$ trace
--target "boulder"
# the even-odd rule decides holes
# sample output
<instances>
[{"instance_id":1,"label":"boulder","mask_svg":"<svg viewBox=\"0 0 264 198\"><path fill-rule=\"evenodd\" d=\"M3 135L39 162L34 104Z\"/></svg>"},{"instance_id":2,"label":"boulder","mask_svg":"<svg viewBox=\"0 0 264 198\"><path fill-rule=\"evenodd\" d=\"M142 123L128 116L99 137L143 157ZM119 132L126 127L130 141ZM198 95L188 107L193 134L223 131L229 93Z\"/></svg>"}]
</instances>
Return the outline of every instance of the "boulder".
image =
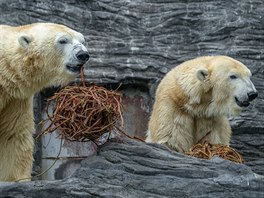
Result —
<instances>
[{"instance_id":1,"label":"boulder","mask_svg":"<svg viewBox=\"0 0 264 198\"><path fill-rule=\"evenodd\" d=\"M166 197L264 197L264 177L255 173L246 165L234 163L214 156L211 160L204 160L183 155L169 150L164 146L153 144L148 144L131 140L119 140L115 139L99 148L97 156L92 157L82 161L81 168L76 171L72 177L63 180L49 181L40 181L17 183L6 183L0 184L0 198L5 197L20 198L24 197L31 198L64 197L151 197L155 198Z\"/></svg>"}]
</instances>

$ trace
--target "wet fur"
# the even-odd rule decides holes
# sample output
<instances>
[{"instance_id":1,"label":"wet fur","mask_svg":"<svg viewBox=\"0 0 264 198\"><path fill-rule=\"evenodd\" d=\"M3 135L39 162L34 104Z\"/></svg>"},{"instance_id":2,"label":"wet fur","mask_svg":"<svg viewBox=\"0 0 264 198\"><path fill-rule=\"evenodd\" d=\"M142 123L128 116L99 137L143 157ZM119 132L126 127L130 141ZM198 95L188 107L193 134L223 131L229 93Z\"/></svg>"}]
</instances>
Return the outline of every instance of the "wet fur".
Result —
<instances>
[{"instance_id":1,"label":"wet fur","mask_svg":"<svg viewBox=\"0 0 264 198\"><path fill-rule=\"evenodd\" d=\"M157 88L155 101L149 123L147 138L146 142L154 142L167 145L170 148L180 152L187 152L195 143L207 141L213 144L221 143L229 145L231 134L231 128L227 118L227 114L238 115L241 109L235 102L234 98L235 86L230 84L227 76L231 71L239 73L243 77L249 79L251 74L247 67L241 63L229 57L223 56L210 56L206 57L201 57L185 62L171 70L162 80ZM197 71L206 71L202 76ZM204 79L199 81L197 75Z\"/></svg>"},{"instance_id":2,"label":"wet fur","mask_svg":"<svg viewBox=\"0 0 264 198\"><path fill-rule=\"evenodd\" d=\"M63 63L65 56L55 48L54 40L57 34L61 32L66 33L73 37L77 37L81 34L61 25L48 23L45 24L39 23L29 25L16 27L0 25L0 116L0 181L15 181L24 178L30 178L33 158L32 156L34 143L33 144L32 133L34 131L33 112L33 95L45 87L52 85L56 85L65 84L74 79L75 76L65 71ZM26 35L31 41L27 47L27 41L23 47L17 40L22 35Z\"/></svg>"}]
</instances>

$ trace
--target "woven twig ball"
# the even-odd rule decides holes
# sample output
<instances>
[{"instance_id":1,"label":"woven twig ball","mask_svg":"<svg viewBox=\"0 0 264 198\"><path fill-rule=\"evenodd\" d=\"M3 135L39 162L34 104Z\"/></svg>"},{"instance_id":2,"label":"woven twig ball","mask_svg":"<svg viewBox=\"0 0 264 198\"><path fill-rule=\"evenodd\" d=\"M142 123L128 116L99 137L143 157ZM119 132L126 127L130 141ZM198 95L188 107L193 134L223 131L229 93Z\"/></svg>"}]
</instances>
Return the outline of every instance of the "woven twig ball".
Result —
<instances>
[{"instance_id":1,"label":"woven twig ball","mask_svg":"<svg viewBox=\"0 0 264 198\"><path fill-rule=\"evenodd\" d=\"M244 161L241 155L236 151L232 148L226 145L222 144L216 144L214 145L207 142L203 143L205 144L197 144L192 147L187 153L189 156L193 156L199 158L206 159L210 159L215 155L227 160L229 160L238 163L243 163Z\"/></svg>"},{"instance_id":2,"label":"woven twig ball","mask_svg":"<svg viewBox=\"0 0 264 198\"><path fill-rule=\"evenodd\" d=\"M83 85L77 85L67 86L62 89L58 92L51 98L48 100L47 109L49 109L52 102L55 102L55 107L52 113L48 115L48 120L50 121L50 125L46 129L47 132L51 132L58 130L61 137L67 140L74 141L79 141L81 142L90 140L94 140L98 138L103 134L111 131L119 121L123 122L122 117L122 104L121 95L115 91L110 91L105 88L100 86L92 85L87 86Z\"/></svg>"}]
</instances>

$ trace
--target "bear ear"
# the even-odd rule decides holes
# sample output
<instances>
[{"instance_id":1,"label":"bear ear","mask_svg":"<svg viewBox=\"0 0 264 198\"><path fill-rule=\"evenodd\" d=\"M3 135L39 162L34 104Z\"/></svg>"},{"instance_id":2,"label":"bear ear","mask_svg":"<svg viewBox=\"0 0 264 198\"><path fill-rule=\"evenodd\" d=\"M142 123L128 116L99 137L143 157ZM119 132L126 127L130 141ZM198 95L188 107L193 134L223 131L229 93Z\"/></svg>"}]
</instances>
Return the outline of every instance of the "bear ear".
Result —
<instances>
[{"instance_id":1,"label":"bear ear","mask_svg":"<svg viewBox=\"0 0 264 198\"><path fill-rule=\"evenodd\" d=\"M200 68L202 69L198 69L196 74L197 78L201 81L204 81L208 75L209 74L207 69L205 68Z\"/></svg>"},{"instance_id":2,"label":"bear ear","mask_svg":"<svg viewBox=\"0 0 264 198\"><path fill-rule=\"evenodd\" d=\"M32 40L32 38L30 36L26 35L21 35L20 37L19 35L18 41L21 46L26 49L26 47L27 49L29 45Z\"/></svg>"}]
</instances>

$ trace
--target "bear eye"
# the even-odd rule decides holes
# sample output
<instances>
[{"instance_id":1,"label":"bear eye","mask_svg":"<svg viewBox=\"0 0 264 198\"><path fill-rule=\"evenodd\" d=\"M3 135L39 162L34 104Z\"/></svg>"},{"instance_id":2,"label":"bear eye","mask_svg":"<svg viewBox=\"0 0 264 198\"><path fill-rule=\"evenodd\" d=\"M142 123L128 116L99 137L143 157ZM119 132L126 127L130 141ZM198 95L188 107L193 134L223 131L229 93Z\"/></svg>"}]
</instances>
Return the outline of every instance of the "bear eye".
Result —
<instances>
[{"instance_id":1,"label":"bear eye","mask_svg":"<svg viewBox=\"0 0 264 198\"><path fill-rule=\"evenodd\" d=\"M235 75L230 75L230 79L237 79L237 76Z\"/></svg>"},{"instance_id":2,"label":"bear eye","mask_svg":"<svg viewBox=\"0 0 264 198\"><path fill-rule=\"evenodd\" d=\"M68 40L66 39L63 39L59 40L59 43L62 44L67 44L68 42Z\"/></svg>"}]
</instances>

